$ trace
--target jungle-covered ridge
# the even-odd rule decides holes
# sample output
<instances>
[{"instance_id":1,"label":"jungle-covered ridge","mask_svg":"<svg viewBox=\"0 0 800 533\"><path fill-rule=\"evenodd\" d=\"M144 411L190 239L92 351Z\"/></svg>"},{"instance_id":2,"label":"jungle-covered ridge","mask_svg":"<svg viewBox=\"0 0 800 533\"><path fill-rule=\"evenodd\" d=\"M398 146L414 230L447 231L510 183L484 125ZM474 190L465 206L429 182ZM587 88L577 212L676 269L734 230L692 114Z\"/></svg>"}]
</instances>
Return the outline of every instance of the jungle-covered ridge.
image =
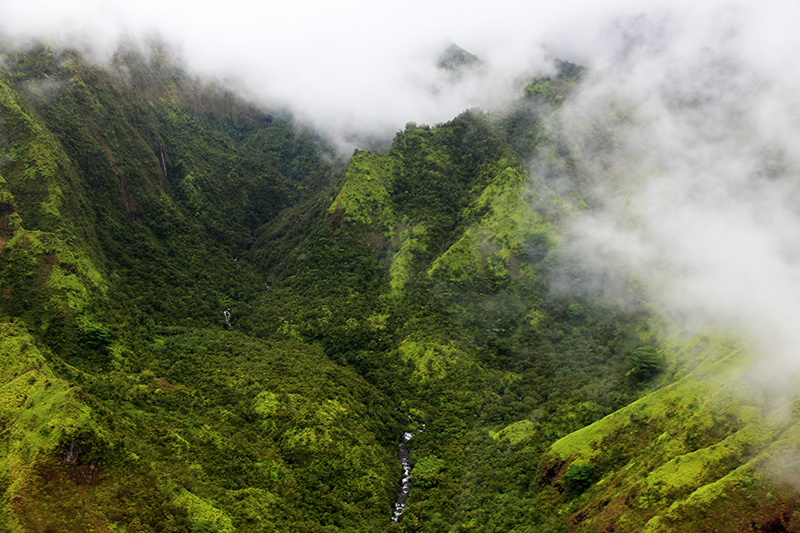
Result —
<instances>
[{"instance_id":1,"label":"jungle-covered ridge","mask_svg":"<svg viewBox=\"0 0 800 533\"><path fill-rule=\"evenodd\" d=\"M584 282L595 274L567 245L567 221L598 203L581 162L552 120L581 83L584 68L560 62L558 74L526 81L514 106L497 113L471 109L441 125L408 124L385 151L357 151L345 159L284 109L261 110L220 85L192 77L157 46L146 53L122 46L107 65L97 65L75 50L41 45L3 49L0 58L0 455L0 529L11 531L218 532L282 532L797 531L795 478L800 432L797 409L771 401L769 389L744 379L751 356L732 330L680 331L648 305L648 286L622 270L605 274L614 292ZM412 490L401 522L389 522L401 472L396 449L402 433L426 425L408 445L414 465ZM587 150L614 150L613 130L595 121ZM474 63L475 57L455 46L441 68Z\"/></svg>"}]
</instances>

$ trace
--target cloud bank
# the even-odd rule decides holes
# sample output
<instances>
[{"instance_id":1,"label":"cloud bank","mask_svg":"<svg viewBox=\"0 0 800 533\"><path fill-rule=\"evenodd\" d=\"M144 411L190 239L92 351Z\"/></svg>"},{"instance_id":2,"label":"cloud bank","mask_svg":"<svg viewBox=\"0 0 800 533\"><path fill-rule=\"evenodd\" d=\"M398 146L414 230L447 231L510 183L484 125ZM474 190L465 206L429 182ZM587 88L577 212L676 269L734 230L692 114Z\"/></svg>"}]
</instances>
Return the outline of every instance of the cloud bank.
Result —
<instances>
[{"instance_id":1,"label":"cloud bank","mask_svg":"<svg viewBox=\"0 0 800 533\"><path fill-rule=\"evenodd\" d=\"M51 41L81 42L109 53L122 36L137 39L155 35L175 46L191 71L240 81L253 98L265 103L289 103L295 112L336 136L394 133L410 121L433 124L444 121L471 107L494 108L515 94L514 81L521 75L552 71L547 55L554 54L592 66L603 63L609 45L615 46L614 20L663 9L667 2L599 1L533 2L521 0L499 0L492 2L442 0L397 2L355 0L324 2L307 0L262 3L249 0L232 0L222 3L201 3L178 0L141 1L105 0L54 1L0 2L0 32L14 39L43 37ZM484 60L482 75L464 76L455 84L436 68L437 58L450 40Z\"/></svg>"},{"instance_id":2,"label":"cloud bank","mask_svg":"<svg viewBox=\"0 0 800 533\"><path fill-rule=\"evenodd\" d=\"M774 385L800 371L800 112L800 65L794 53L800 43L790 23L800 19L800 6L787 2L705 6L685 12L665 11L618 21L615 46L609 46L601 62L606 70L596 74L564 111L559 126L565 131L591 185L590 197L600 206L575 220L573 250L606 269L626 270L644 282L654 303L682 326L721 325L734 328L760 353L758 374Z\"/></svg>"}]
</instances>

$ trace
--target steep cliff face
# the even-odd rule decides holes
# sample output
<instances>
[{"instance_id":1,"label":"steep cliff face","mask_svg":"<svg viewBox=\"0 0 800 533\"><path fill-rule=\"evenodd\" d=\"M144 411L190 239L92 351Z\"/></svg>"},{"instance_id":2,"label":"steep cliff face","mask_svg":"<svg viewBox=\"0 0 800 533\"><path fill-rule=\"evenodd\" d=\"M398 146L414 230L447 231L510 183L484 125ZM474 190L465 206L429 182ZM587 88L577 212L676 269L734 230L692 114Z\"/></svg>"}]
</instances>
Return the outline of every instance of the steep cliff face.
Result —
<instances>
[{"instance_id":1,"label":"steep cliff face","mask_svg":"<svg viewBox=\"0 0 800 533\"><path fill-rule=\"evenodd\" d=\"M190 77L156 49L149 58L121 49L110 66L95 66L76 52L41 47L4 51L0 81L0 347L0 392L5 449L1 524L15 531L347 531L706 530L794 530L795 491L775 474L777 462L790 460L796 421L780 414L756 387L738 395L746 352L728 337L682 339L649 310L642 282L613 271L614 298L592 282L593 269L567 247L567 222L595 201L576 157L549 122L579 83L583 70L564 63L558 76L531 81L513 108L493 115L473 109L439 126L408 124L385 153L357 151L346 163L283 111L263 112L219 87ZM427 424L410 444L412 487L401 523L389 523L402 471L395 452L403 431ZM530 174L529 159L561 172ZM606 140L602 128L592 132L600 148Z\"/></svg>"}]
</instances>

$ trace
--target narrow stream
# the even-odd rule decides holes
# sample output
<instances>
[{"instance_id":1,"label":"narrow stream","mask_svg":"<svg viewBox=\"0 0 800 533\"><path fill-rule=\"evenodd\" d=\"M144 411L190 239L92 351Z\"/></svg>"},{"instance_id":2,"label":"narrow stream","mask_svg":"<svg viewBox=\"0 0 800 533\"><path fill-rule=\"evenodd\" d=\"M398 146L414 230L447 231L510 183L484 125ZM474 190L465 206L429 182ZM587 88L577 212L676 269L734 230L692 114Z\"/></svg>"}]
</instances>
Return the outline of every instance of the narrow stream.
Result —
<instances>
[{"instance_id":1,"label":"narrow stream","mask_svg":"<svg viewBox=\"0 0 800 533\"><path fill-rule=\"evenodd\" d=\"M393 510L391 521L395 523L399 522L406 506L407 497L411 487L411 475L412 467L409 450L406 445L414 436L422 431L422 428L415 431L404 433L398 446L398 457L403 470L400 486L396 498Z\"/></svg>"}]
</instances>

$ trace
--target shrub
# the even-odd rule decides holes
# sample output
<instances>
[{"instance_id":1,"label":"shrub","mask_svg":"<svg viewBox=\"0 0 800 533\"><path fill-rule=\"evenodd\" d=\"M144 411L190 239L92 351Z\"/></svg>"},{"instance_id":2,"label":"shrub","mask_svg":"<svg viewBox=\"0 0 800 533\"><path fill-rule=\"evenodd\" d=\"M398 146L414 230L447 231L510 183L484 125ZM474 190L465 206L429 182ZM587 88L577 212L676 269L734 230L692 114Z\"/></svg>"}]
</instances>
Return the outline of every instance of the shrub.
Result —
<instances>
[{"instance_id":1,"label":"shrub","mask_svg":"<svg viewBox=\"0 0 800 533\"><path fill-rule=\"evenodd\" d=\"M84 331L87 344L93 349L97 350L101 350L107 347L111 344L112 338L110 331L104 327L90 326Z\"/></svg>"},{"instance_id":2,"label":"shrub","mask_svg":"<svg viewBox=\"0 0 800 533\"><path fill-rule=\"evenodd\" d=\"M596 470L594 465L590 463L572 463L567 470L567 472L563 475L562 480L565 484L569 492L577 494L581 494L595 482L596 478Z\"/></svg>"},{"instance_id":3,"label":"shrub","mask_svg":"<svg viewBox=\"0 0 800 533\"><path fill-rule=\"evenodd\" d=\"M628 357L628 369L627 375L638 381L646 381L652 378L662 370L663 362L662 356L654 346L645 346L636 349Z\"/></svg>"}]
</instances>

